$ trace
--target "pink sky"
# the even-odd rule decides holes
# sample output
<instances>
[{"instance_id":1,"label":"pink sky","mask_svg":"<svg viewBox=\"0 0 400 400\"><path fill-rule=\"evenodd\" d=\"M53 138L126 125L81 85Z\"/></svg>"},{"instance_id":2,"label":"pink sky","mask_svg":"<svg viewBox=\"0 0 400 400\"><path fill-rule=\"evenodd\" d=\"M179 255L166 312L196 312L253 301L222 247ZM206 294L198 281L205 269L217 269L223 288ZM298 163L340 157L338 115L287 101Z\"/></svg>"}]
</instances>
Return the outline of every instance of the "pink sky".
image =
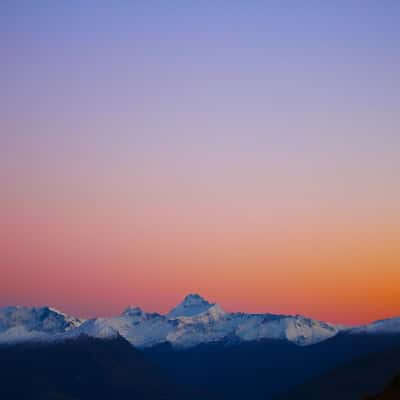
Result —
<instances>
[{"instance_id":1,"label":"pink sky","mask_svg":"<svg viewBox=\"0 0 400 400\"><path fill-rule=\"evenodd\" d=\"M38 305L48 304L77 315L87 316L116 314L130 304L143 306L146 310L165 312L190 292L197 292L229 310L302 314L333 322L359 323L400 314L400 204L399 45L399 5L349 6L340 12L328 4L290 8L277 5L206 4L171 8L133 3L116 7L77 8L62 3L45 7L6 5L1 16L0 33L5 45L0 47L0 56L7 66L0 71L0 232L0 306L15 304Z\"/></svg>"}]
</instances>

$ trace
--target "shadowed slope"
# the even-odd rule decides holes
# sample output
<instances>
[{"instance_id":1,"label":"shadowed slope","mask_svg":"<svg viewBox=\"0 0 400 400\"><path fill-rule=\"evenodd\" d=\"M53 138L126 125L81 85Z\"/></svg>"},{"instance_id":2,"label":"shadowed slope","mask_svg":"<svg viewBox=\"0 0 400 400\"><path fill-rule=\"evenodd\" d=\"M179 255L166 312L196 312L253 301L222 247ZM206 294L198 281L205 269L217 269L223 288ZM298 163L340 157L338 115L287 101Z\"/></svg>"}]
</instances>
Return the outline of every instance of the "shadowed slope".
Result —
<instances>
[{"instance_id":1,"label":"shadowed slope","mask_svg":"<svg viewBox=\"0 0 400 400\"><path fill-rule=\"evenodd\" d=\"M382 393L375 396L368 396L364 399L367 400L396 400L400 399L400 374L396 375L390 382L388 386L384 389Z\"/></svg>"},{"instance_id":2,"label":"shadowed slope","mask_svg":"<svg viewBox=\"0 0 400 400\"><path fill-rule=\"evenodd\" d=\"M65 399L72 400L99 399L114 399L157 400L173 398L179 399L182 393L165 377L159 368L145 358L143 353L135 349L125 340L119 336L105 339L99 339L82 336L74 340L68 340L64 342L4 346L0 347L0 374L1 378L0 393L0 398L4 399L33 400L38 399L42 400Z\"/></svg>"},{"instance_id":3,"label":"shadowed slope","mask_svg":"<svg viewBox=\"0 0 400 400\"><path fill-rule=\"evenodd\" d=\"M388 380L400 370L400 346L388 348L388 349L359 358L338 367L294 389L281 399L284 400L315 400L319 399L334 400L338 399L345 400L362 399L367 393L376 393L382 390ZM372 395L371 399L375 399Z\"/></svg>"}]
</instances>

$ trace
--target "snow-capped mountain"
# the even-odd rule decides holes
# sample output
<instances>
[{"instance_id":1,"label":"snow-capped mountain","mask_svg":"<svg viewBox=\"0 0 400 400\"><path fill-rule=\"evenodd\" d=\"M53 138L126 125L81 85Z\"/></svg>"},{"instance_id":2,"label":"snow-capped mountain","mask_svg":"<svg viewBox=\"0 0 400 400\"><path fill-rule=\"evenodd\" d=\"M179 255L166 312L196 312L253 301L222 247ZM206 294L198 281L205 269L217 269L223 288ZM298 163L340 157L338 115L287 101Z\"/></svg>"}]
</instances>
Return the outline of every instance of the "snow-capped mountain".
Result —
<instances>
[{"instance_id":1,"label":"snow-capped mountain","mask_svg":"<svg viewBox=\"0 0 400 400\"><path fill-rule=\"evenodd\" d=\"M68 316L56 310L46 307L37 308L21 307L7 307L0 310L0 343L33 340L46 340L76 337L84 334L95 337L111 337L119 334L136 347L145 348L168 342L176 348L186 348L208 343L217 342L231 343L257 341L264 339L274 339L288 341L301 346L311 345L335 336L339 331L345 330L351 333L400 333L400 318L381 321L355 328L345 328L298 315L253 314L225 312L218 304L209 302L197 294L190 294L167 314L147 313L138 307L129 307L120 315L115 317L84 320Z\"/></svg>"},{"instance_id":2,"label":"snow-capped mountain","mask_svg":"<svg viewBox=\"0 0 400 400\"><path fill-rule=\"evenodd\" d=\"M184 298L183 302L179 304L174 308L170 312L167 316L170 318L185 317L191 317L205 312L209 309L215 305L207 301L197 294L189 294Z\"/></svg>"},{"instance_id":3,"label":"snow-capped mountain","mask_svg":"<svg viewBox=\"0 0 400 400\"><path fill-rule=\"evenodd\" d=\"M171 332L176 328L177 322L157 313L146 313L138 307L133 308L129 307L120 316L109 318L98 318L89 320L85 322L78 328L71 333L75 335L84 334L96 337L104 337L109 333L117 332L132 344L137 347L150 347L167 341L166 339Z\"/></svg>"},{"instance_id":4,"label":"snow-capped mountain","mask_svg":"<svg viewBox=\"0 0 400 400\"><path fill-rule=\"evenodd\" d=\"M190 294L166 315L162 315L155 313L146 313L139 308L128 308L119 317L95 319L87 321L80 326L73 334L83 333L93 336L104 336L104 332L112 332L116 331L134 345L138 347L149 347L162 343L169 343L175 347L183 348L192 347L200 344L224 341L254 341L268 338L286 340L301 345L309 345L331 337L338 332L338 328L333 325L317 321L300 316L284 316L269 314L226 313L219 305L209 302L196 294Z\"/></svg>"},{"instance_id":5,"label":"snow-capped mountain","mask_svg":"<svg viewBox=\"0 0 400 400\"><path fill-rule=\"evenodd\" d=\"M78 318L72 317L52 308L46 307L34 307L14 306L8 307L0 308L0 343L5 342L15 342L36 339L46 339L73 330L82 324L83 320Z\"/></svg>"},{"instance_id":6,"label":"snow-capped mountain","mask_svg":"<svg viewBox=\"0 0 400 400\"><path fill-rule=\"evenodd\" d=\"M400 333L400 317L396 317L398 318L394 318L379 320L369 324L356 327L349 329L349 333L356 334L393 334Z\"/></svg>"}]
</instances>

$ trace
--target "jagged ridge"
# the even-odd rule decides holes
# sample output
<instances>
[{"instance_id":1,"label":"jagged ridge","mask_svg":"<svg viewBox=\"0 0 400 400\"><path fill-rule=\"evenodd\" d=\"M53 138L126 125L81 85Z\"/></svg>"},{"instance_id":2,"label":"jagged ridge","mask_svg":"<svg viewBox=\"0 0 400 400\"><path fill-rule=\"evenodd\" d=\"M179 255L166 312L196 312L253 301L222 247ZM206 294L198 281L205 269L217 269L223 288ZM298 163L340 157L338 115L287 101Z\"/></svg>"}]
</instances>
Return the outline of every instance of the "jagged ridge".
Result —
<instances>
[{"instance_id":1,"label":"jagged ridge","mask_svg":"<svg viewBox=\"0 0 400 400\"><path fill-rule=\"evenodd\" d=\"M147 313L138 307L128 307L120 316L109 318L98 318L87 320L72 317L48 307L7 307L0 309L0 343L8 343L38 340L51 340L77 337L82 334L103 338L119 334L135 346L144 348L163 343L169 343L173 346L186 348L206 343L225 341L256 341L264 339L273 339L286 340L301 346L314 344L334 336L345 328L298 315L253 314L225 312L218 304L209 302L197 294L190 294L167 314ZM383 332L400 333L400 318L372 323L374 324L348 329L353 334L366 333L370 334Z\"/></svg>"}]
</instances>

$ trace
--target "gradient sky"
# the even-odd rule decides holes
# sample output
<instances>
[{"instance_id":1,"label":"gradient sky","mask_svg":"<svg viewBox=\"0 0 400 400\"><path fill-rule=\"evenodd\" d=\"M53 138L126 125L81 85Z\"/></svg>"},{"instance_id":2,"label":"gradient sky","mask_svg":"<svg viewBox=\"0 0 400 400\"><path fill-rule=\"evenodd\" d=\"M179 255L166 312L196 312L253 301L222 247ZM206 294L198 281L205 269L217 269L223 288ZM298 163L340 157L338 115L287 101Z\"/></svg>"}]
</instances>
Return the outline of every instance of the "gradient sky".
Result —
<instances>
[{"instance_id":1,"label":"gradient sky","mask_svg":"<svg viewBox=\"0 0 400 400\"><path fill-rule=\"evenodd\" d=\"M190 292L198 292L229 310L304 314L325 320L353 324L400 314L400 2L396 1L103 1L3 1L0 9L0 304L50 305L81 316L118 314L128 304L139 305L150 311L165 312Z\"/></svg>"}]
</instances>

